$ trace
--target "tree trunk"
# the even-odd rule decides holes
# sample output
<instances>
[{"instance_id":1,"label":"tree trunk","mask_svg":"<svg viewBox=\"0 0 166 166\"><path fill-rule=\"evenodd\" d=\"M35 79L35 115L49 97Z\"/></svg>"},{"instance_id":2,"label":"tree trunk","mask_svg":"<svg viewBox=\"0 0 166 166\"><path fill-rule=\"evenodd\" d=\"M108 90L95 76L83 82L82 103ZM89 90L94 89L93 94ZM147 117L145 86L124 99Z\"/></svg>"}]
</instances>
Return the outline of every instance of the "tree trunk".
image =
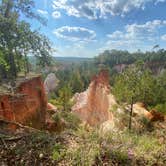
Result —
<instances>
[{"instance_id":1,"label":"tree trunk","mask_svg":"<svg viewBox=\"0 0 166 166\"><path fill-rule=\"evenodd\" d=\"M133 109L133 96L131 99L131 106L130 113L129 126L129 130L131 130L132 123L132 119Z\"/></svg>"},{"instance_id":2,"label":"tree trunk","mask_svg":"<svg viewBox=\"0 0 166 166\"><path fill-rule=\"evenodd\" d=\"M10 77L15 79L17 77L17 73L16 68L15 59L13 53L10 53L9 57L10 69Z\"/></svg>"},{"instance_id":3,"label":"tree trunk","mask_svg":"<svg viewBox=\"0 0 166 166\"><path fill-rule=\"evenodd\" d=\"M3 79L7 79L7 73L4 67L2 66L0 66L0 82L2 78L3 81Z\"/></svg>"},{"instance_id":4,"label":"tree trunk","mask_svg":"<svg viewBox=\"0 0 166 166\"><path fill-rule=\"evenodd\" d=\"M30 69L29 71L29 67L28 58L26 54L25 56L25 64L26 70L26 74L29 73Z\"/></svg>"}]
</instances>

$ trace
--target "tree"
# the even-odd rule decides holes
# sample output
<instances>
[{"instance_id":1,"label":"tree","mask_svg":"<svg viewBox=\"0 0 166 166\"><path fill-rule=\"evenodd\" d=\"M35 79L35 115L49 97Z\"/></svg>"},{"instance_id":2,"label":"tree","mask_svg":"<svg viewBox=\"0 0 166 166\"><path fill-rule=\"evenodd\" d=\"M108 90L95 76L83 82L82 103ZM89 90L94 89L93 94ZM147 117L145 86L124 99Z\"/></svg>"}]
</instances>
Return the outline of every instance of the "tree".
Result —
<instances>
[{"instance_id":1,"label":"tree","mask_svg":"<svg viewBox=\"0 0 166 166\"><path fill-rule=\"evenodd\" d=\"M3 50L3 60L9 67L8 73L5 75L7 75L12 78L16 78L17 74L23 68L20 68L21 64L25 64L23 66L25 70L25 71L29 71L27 54L32 54L36 56L39 60L39 64L43 66L50 64L51 59L50 61L51 48L49 40L43 35L36 31L32 31L29 24L26 22L20 19L20 15L23 14L27 17L36 19L42 23L44 24L44 19L37 15L33 12L34 3L33 0L4 0L0 1L0 50ZM1 65L0 69L3 68L1 63L0 65Z\"/></svg>"},{"instance_id":2,"label":"tree","mask_svg":"<svg viewBox=\"0 0 166 166\"><path fill-rule=\"evenodd\" d=\"M73 90L73 94L74 93L78 92L76 93L83 91L83 86L84 88L83 80L82 82L81 76L78 70L74 71L72 74L71 72L71 77L69 83L70 81L70 86L71 86Z\"/></svg>"},{"instance_id":3,"label":"tree","mask_svg":"<svg viewBox=\"0 0 166 166\"><path fill-rule=\"evenodd\" d=\"M155 93L156 99L156 103L154 104L160 104L158 103L162 104L166 104L166 72L165 70L162 74L157 77L156 84L156 89ZM165 111L166 113L166 110Z\"/></svg>"},{"instance_id":4,"label":"tree","mask_svg":"<svg viewBox=\"0 0 166 166\"><path fill-rule=\"evenodd\" d=\"M124 102L128 102L126 103L130 104L130 111L129 128L130 131L131 127L132 120L133 108L133 104L140 99L141 93L141 82L143 74L142 70L141 69L141 65L139 64L135 64L137 65L133 65L127 68L124 72L117 76L117 77L115 80L115 85L113 89L113 91L119 101Z\"/></svg>"},{"instance_id":5,"label":"tree","mask_svg":"<svg viewBox=\"0 0 166 166\"><path fill-rule=\"evenodd\" d=\"M69 85L65 85L65 86L61 88L58 92L59 97L58 98L58 103L62 106L62 110L65 111L69 111L72 105L71 100L72 95L72 91Z\"/></svg>"},{"instance_id":6,"label":"tree","mask_svg":"<svg viewBox=\"0 0 166 166\"><path fill-rule=\"evenodd\" d=\"M142 73L140 81L140 90L139 101L143 102L144 104L148 106L149 105L151 105L155 103L156 99L156 80L154 76L153 76L151 71L147 69L145 70L143 70Z\"/></svg>"}]
</instances>

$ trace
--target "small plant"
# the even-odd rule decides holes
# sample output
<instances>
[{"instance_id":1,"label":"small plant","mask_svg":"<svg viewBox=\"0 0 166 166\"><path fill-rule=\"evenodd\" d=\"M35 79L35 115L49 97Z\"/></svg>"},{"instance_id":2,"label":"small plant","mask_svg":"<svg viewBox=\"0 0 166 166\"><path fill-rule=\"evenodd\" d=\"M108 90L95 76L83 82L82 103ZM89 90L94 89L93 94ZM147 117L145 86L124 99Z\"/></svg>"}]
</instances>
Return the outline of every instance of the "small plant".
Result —
<instances>
[{"instance_id":1,"label":"small plant","mask_svg":"<svg viewBox=\"0 0 166 166\"><path fill-rule=\"evenodd\" d=\"M116 104L114 105L113 105L110 111L112 112L116 112L118 108L118 105Z\"/></svg>"},{"instance_id":2,"label":"small plant","mask_svg":"<svg viewBox=\"0 0 166 166\"><path fill-rule=\"evenodd\" d=\"M80 119L75 115L71 112L65 111L61 111L53 115L53 120L57 123L59 123L63 120L65 123L66 128L71 129L77 129L79 125L80 121Z\"/></svg>"},{"instance_id":3,"label":"small plant","mask_svg":"<svg viewBox=\"0 0 166 166\"><path fill-rule=\"evenodd\" d=\"M65 146L63 146L60 144L55 144L53 151L53 155L52 156L53 160L60 161L58 160L62 160L60 159L65 155L65 151L66 151L64 147Z\"/></svg>"}]
</instances>

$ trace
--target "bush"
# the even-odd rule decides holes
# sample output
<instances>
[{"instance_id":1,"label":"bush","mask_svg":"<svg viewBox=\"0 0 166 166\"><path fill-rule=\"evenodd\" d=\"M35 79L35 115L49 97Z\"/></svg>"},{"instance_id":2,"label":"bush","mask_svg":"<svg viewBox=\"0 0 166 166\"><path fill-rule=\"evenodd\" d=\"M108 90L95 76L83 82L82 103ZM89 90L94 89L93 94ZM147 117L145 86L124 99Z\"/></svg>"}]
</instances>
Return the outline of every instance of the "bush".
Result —
<instances>
[{"instance_id":1,"label":"bush","mask_svg":"<svg viewBox=\"0 0 166 166\"><path fill-rule=\"evenodd\" d=\"M155 106L155 109L160 112L166 114L166 103L162 103L164 104L159 104Z\"/></svg>"},{"instance_id":2,"label":"bush","mask_svg":"<svg viewBox=\"0 0 166 166\"><path fill-rule=\"evenodd\" d=\"M59 111L59 112L53 115L53 120L58 123L59 122L62 120L64 121L66 125L65 125L67 129L75 129L73 130L77 129L81 121L80 120L76 115L71 112L63 111Z\"/></svg>"}]
</instances>

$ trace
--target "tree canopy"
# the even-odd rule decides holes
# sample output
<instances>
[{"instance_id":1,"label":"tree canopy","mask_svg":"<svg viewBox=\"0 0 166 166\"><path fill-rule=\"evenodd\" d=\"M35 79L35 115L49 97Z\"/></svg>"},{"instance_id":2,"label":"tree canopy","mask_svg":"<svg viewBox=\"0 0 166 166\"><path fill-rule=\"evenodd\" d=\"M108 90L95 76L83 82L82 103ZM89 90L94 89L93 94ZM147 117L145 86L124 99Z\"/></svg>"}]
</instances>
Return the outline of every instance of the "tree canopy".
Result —
<instances>
[{"instance_id":1,"label":"tree canopy","mask_svg":"<svg viewBox=\"0 0 166 166\"><path fill-rule=\"evenodd\" d=\"M0 56L0 72L3 73L2 78L14 78L16 77L18 72L22 70L26 72L30 71L29 70L28 61L27 55L33 55L37 57L40 65L44 66L50 64L51 56L51 46L49 41L46 36L45 36L41 34L37 31L32 31L29 23L21 19L20 15L22 14L26 16L26 17L33 18L40 22L44 24L45 22L46 21L39 16L33 11L34 4L33 0L4 0L0 1Z\"/></svg>"}]
</instances>

